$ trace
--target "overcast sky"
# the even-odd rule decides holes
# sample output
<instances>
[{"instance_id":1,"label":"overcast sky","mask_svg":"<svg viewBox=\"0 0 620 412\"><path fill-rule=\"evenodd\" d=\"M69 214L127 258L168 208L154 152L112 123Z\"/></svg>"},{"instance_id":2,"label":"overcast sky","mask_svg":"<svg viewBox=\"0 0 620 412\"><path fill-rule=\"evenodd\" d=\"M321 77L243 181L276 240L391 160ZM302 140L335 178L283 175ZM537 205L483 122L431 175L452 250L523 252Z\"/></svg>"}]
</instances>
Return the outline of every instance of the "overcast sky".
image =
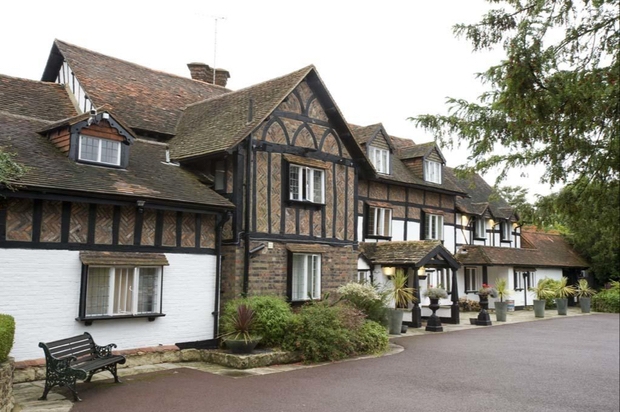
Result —
<instances>
[{"instance_id":1,"label":"overcast sky","mask_svg":"<svg viewBox=\"0 0 620 412\"><path fill-rule=\"evenodd\" d=\"M186 63L199 61L214 66L215 21L217 17L217 44L215 65L230 71L229 88L238 89L286 74L308 65L313 64L348 122L360 125L382 122L388 133L420 143L431 141L434 137L417 128L406 118L427 113L446 113L446 96L474 99L482 93L482 85L474 76L501 58L501 53L472 53L468 42L453 38L452 29L453 24L475 22L490 7L484 0L404 0L362 1L315 0L308 2L269 0L233 0L209 1L179 0L162 2L135 0L92 2L69 0L45 1L16 0L3 3L0 18L0 74L40 80L53 42L55 38L86 48L162 71L190 77ZM546 193L549 189L535 184L537 178L523 179L515 172L508 184L530 186L532 192ZM452 153L444 152L451 167L465 162L466 150ZM492 184L495 176L487 175L486 180Z\"/></svg>"}]
</instances>

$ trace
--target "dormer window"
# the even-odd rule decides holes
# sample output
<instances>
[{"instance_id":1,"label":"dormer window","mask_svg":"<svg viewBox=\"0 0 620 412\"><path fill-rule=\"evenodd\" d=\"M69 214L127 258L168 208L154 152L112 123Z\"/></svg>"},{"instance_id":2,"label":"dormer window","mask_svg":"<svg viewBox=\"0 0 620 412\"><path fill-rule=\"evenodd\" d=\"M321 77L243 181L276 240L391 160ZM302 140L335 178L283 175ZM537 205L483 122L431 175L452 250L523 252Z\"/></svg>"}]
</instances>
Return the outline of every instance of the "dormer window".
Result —
<instances>
[{"instance_id":1,"label":"dormer window","mask_svg":"<svg viewBox=\"0 0 620 412\"><path fill-rule=\"evenodd\" d=\"M85 161L105 164L110 165L120 166L121 160L121 142L83 135L80 135L79 146L78 159Z\"/></svg>"},{"instance_id":2,"label":"dormer window","mask_svg":"<svg viewBox=\"0 0 620 412\"><path fill-rule=\"evenodd\" d=\"M380 173L385 174L389 174L390 167L389 163L390 159L389 154L389 150L385 149L381 149L376 147L370 146L369 151L370 159L376 170Z\"/></svg>"},{"instance_id":3,"label":"dormer window","mask_svg":"<svg viewBox=\"0 0 620 412\"><path fill-rule=\"evenodd\" d=\"M442 163L430 160L424 160L424 180L428 182L440 184L442 183Z\"/></svg>"}]
</instances>

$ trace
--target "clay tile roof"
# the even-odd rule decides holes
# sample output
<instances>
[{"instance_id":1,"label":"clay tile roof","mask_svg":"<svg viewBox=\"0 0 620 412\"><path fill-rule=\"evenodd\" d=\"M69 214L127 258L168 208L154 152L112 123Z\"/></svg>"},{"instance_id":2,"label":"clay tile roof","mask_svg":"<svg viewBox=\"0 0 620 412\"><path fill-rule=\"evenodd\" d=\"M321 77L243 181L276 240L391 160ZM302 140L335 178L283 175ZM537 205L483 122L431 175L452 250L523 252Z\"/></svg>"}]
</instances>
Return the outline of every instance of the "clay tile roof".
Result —
<instances>
[{"instance_id":1,"label":"clay tile roof","mask_svg":"<svg viewBox=\"0 0 620 412\"><path fill-rule=\"evenodd\" d=\"M364 126L349 124L355 140L361 145L367 144L370 139L383 127L381 123L372 125Z\"/></svg>"},{"instance_id":2,"label":"clay tile roof","mask_svg":"<svg viewBox=\"0 0 620 412\"><path fill-rule=\"evenodd\" d=\"M129 62L111 57L57 40L55 40L43 77L46 81L55 81L63 59L67 61L81 85L95 106L108 104L114 112L121 113L131 128L170 135L174 134L176 125L184 107L190 104L229 92L226 88L154 70Z\"/></svg>"},{"instance_id":3,"label":"clay tile roof","mask_svg":"<svg viewBox=\"0 0 620 412\"><path fill-rule=\"evenodd\" d=\"M393 144L396 149L402 149L415 146L415 142L411 139L398 137L394 136L390 136L391 139Z\"/></svg>"},{"instance_id":4,"label":"clay tile roof","mask_svg":"<svg viewBox=\"0 0 620 412\"><path fill-rule=\"evenodd\" d=\"M189 172L179 167L164 163L166 146L162 144L155 144L137 139L130 148L129 164L126 170L80 164L70 159L53 145L48 139L36 132L49 125L48 122L0 112L0 148L10 148L11 152L16 154L15 161L27 167L29 171L16 183L24 187L40 190L82 192L87 196L95 194L126 196L132 199L156 200L200 206L210 206L222 208L232 208L233 204L202 184Z\"/></svg>"},{"instance_id":5,"label":"clay tile roof","mask_svg":"<svg viewBox=\"0 0 620 412\"><path fill-rule=\"evenodd\" d=\"M464 265L487 265L533 267L546 267L563 268L574 267L585 268L589 266L587 262L573 250L561 235L556 234L522 231L523 244L533 248L511 248L480 246L463 246L460 252L456 254L457 259Z\"/></svg>"},{"instance_id":6,"label":"clay tile roof","mask_svg":"<svg viewBox=\"0 0 620 412\"><path fill-rule=\"evenodd\" d=\"M360 252L369 260L375 264L415 264L419 262L423 259L437 247L443 247L440 241L397 241L373 243L360 243Z\"/></svg>"},{"instance_id":7,"label":"clay tile roof","mask_svg":"<svg viewBox=\"0 0 620 412\"><path fill-rule=\"evenodd\" d=\"M5 112L23 116L37 118L42 120L51 121L73 116L77 114L76 110L68 96L64 86L53 83L36 81L12 77L4 75L0 75L0 112Z\"/></svg>"},{"instance_id":8,"label":"clay tile roof","mask_svg":"<svg viewBox=\"0 0 620 412\"><path fill-rule=\"evenodd\" d=\"M308 66L290 74L243 89L200 102L186 107L176 129L177 135L170 141L171 155L174 159L184 159L226 150L236 145L262 123L310 72L314 70L314 66Z\"/></svg>"},{"instance_id":9,"label":"clay tile roof","mask_svg":"<svg viewBox=\"0 0 620 412\"><path fill-rule=\"evenodd\" d=\"M466 198L458 198L456 203L457 210L464 213L476 215L481 215L488 209L493 217L497 218L508 219L514 215L514 209L504 200L495 194L493 189L479 174L474 174L468 177L459 177L454 174L453 169L451 169L452 175L458 185L470 196Z\"/></svg>"},{"instance_id":10,"label":"clay tile roof","mask_svg":"<svg viewBox=\"0 0 620 412\"><path fill-rule=\"evenodd\" d=\"M426 142L428 143L415 144L417 145L406 147L401 149L398 154L400 159L410 159L420 157L424 157L428 155L436 146L436 142Z\"/></svg>"}]
</instances>

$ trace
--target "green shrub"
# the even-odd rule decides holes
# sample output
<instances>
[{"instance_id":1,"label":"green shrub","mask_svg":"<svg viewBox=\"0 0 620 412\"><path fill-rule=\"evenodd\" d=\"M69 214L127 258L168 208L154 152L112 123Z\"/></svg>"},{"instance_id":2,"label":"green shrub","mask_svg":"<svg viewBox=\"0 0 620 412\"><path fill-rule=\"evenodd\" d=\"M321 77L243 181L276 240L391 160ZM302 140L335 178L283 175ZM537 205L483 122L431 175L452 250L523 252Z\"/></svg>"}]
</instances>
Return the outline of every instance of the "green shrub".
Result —
<instances>
[{"instance_id":1,"label":"green shrub","mask_svg":"<svg viewBox=\"0 0 620 412\"><path fill-rule=\"evenodd\" d=\"M556 280L549 278L544 278L539 281L539 285L544 285L549 289L554 291L558 289L561 284L561 280ZM555 296L552 296L545 298L546 303L545 304L545 309L552 309L556 307Z\"/></svg>"},{"instance_id":2,"label":"green shrub","mask_svg":"<svg viewBox=\"0 0 620 412\"><path fill-rule=\"evenodd\" d=\"M371 354L384 352L388 349L389 343L389 337L385 327L374 321L370 320L366 320L362 326L354 333L355 337L356 351L361 354Z\"/></svg>"},{"instance_id":3,"label":"green shrub","mask_svg":"<svg viewBox=\"0 0 620 412\"><path fill-rule=\"evenodd\" d=\"M354 331L348 328L360 328L364 321L363 313L347 305L330 305L324 302L304 305L296 315L291 327L291 332L285 341L284 350L299 351L303 360L308 363L314 362L339 360L352 356L356 353L356 346L354 342Z\"/></svg>"},{"instance_id":4,"label":"green shrub","mask_svg":"<svg viewBox=\"0 0 620 412\"><path fill-rule=\"evenodd\" d=\"M612 286L610 289L606 289L602 290L592 297L591 300L592 310L599 312L620 313L620 282L616 281L611 281Z\"/></svg>"},{"instance_id":5,"label":"green shrub","mask_svg":"<svg viewBox=\"0 0 620 412\"><path fill-rule=\"evenodd\" d=\"M0 363L6 361L8 358L9 353L13 347L15 330L15 322L13 317L9 315L4 314L0 314Z\"/></svg>"},{"instance_id":6,"label":"green shrub","mask_svg":"<svg viewBox=\"0 0 620 412\"><path fill-rule=\"evenodd\" d=\"M338 293L342 299L349 303L356 308L364 313L368 319L379 323L387 327L388 320L387 299L386 293L379 291L377 287L369 283L350 282L338 288Z\"/></svg>"},{"instance_id":7,"label":"green shrub","mask_svg":"<svg viewBox=\"0 0 620 412\"><path fill-rule=\"evenodd\" d=\"M236 311L238 306L242 304L246 305L254 311L254 330L263 337L259 345L269 347L278 347L282 345L285 335L289 330L293 315L289 304L282 297L267 295L262 296L253 296L245 298L241 298L230 301L225 305L221 316L220 327L222 333L228 333L232 330L231 317Z\"/></svg>"},{"instance_id":8,"label":"green shrub","mask_svg":"<svg viewBox=\"0 0 620 412\"><path fill-rule=\"evenodd\" d=\"M465 297L463 297L459 299L459 308L461 312L479 312L481 308L479 302L479 301L470 300Z\"/></svg>"}]
</instances>

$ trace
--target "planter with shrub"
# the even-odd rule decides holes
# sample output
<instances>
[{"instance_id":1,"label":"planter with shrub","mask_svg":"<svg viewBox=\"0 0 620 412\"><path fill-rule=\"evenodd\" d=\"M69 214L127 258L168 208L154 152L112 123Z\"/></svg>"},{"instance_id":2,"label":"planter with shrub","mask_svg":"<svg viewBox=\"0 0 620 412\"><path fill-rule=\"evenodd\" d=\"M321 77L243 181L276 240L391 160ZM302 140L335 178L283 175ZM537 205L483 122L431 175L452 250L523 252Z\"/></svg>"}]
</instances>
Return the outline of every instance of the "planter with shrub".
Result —
<instances>
[{"instance_id":1,"label":"planter with shrub","mask_svg":"<svg viewBox=\"0 0 620 412\"><path fill-rule=\"evenodd\" d=\"M578 297L581 310L582 313L590 313L591 305L591 297L596 294L595 290L589 286L587 279L580 279L577 285L575 295Z\"/></svg>"}]
</instances>

